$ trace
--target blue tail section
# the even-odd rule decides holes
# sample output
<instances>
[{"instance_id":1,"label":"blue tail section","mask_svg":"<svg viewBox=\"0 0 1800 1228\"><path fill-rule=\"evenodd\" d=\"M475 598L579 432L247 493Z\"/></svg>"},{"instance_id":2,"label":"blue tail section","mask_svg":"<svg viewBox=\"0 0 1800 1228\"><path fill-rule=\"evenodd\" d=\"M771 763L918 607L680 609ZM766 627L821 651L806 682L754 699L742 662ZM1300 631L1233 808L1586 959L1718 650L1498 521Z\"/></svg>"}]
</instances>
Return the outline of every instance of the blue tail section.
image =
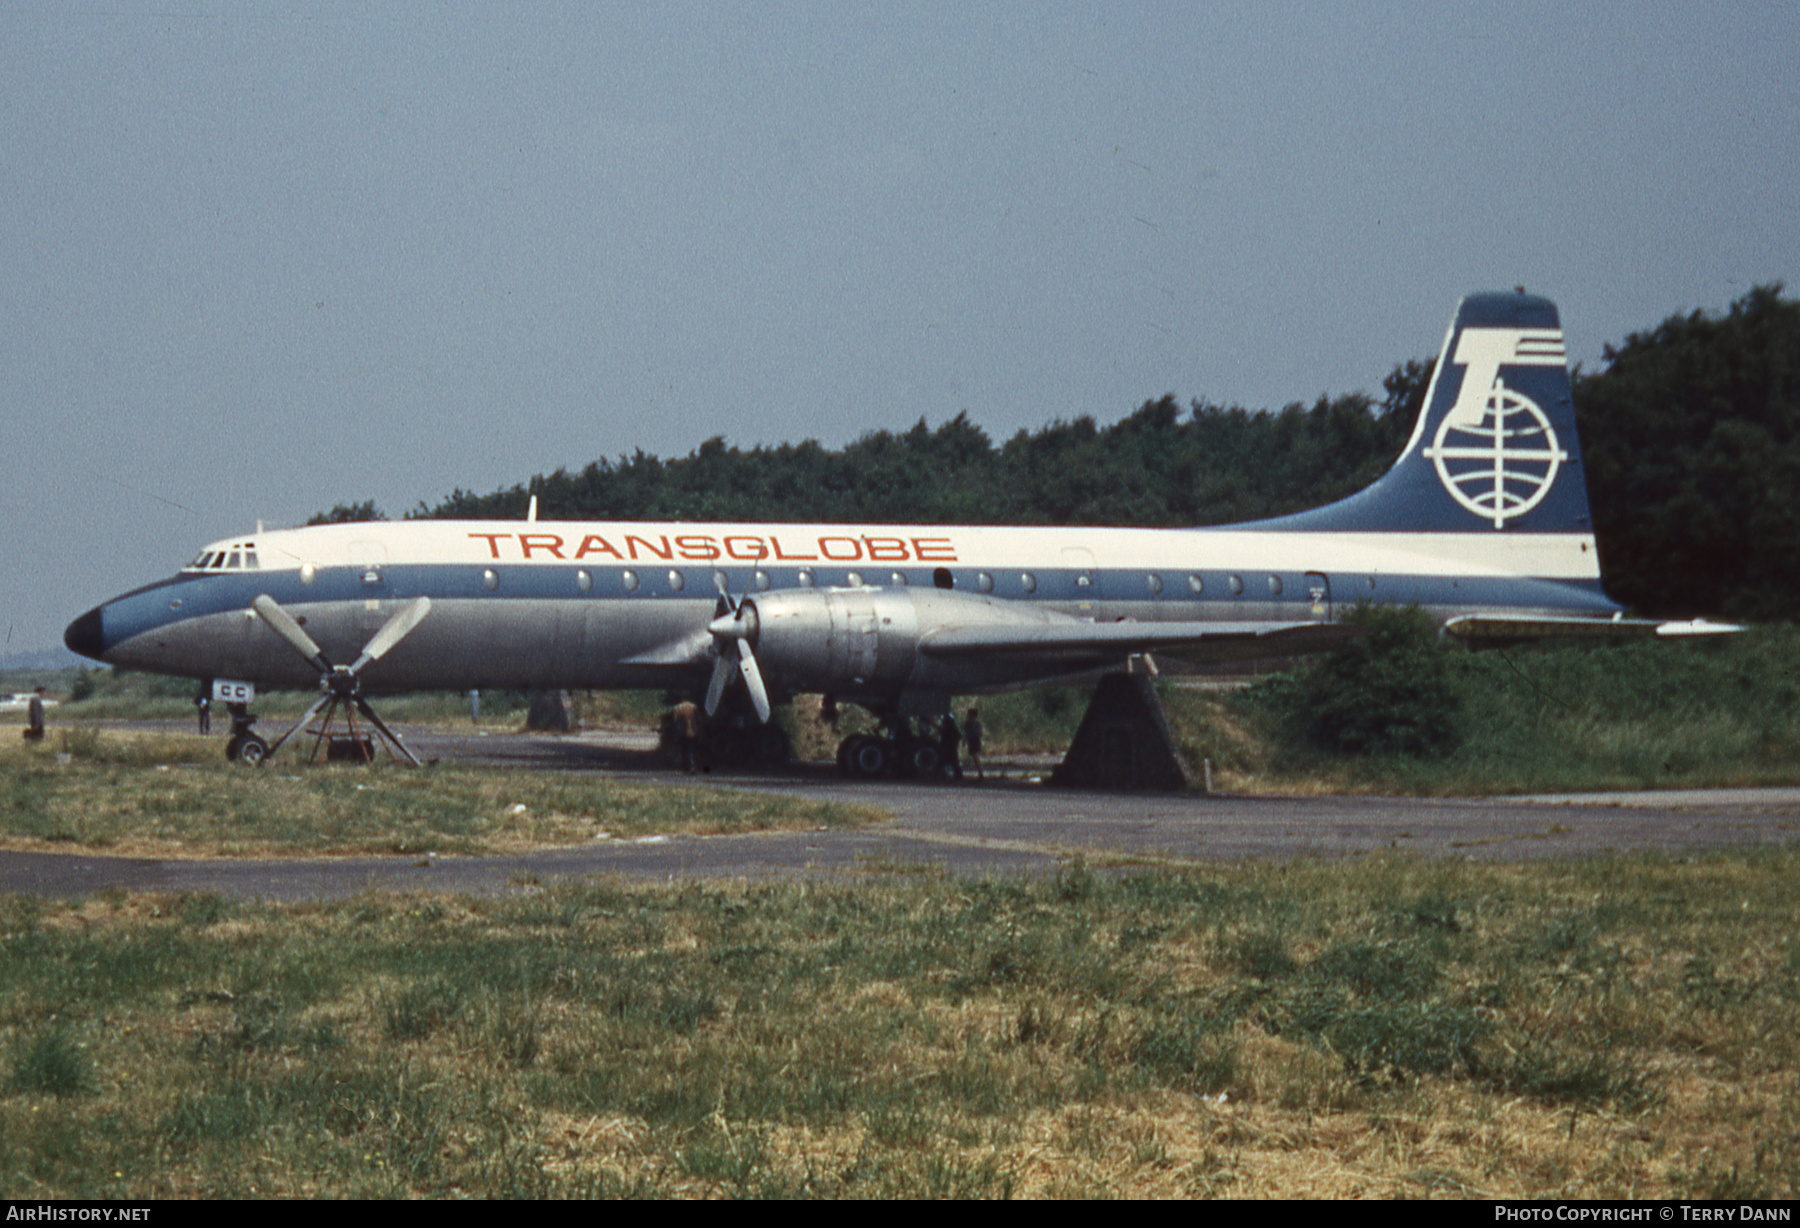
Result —
<instances>
[{"instance_id":1,"label":"blue tail section","mask_svg":"<svg viewBox=\"0 0 1800 1228\"><path fill-rule=\"evenodd\" d=\"M1462 299L1441 352L1420 418L1404 451L1387 474L1365 490L1325 507L1260 523L1255 527L1285 530L1373 532L1395 531L1518 534L1591 534L1592 528L1558 309L1549 300L1520 293L1483 293Z\"/></svg>"}]
</instances>

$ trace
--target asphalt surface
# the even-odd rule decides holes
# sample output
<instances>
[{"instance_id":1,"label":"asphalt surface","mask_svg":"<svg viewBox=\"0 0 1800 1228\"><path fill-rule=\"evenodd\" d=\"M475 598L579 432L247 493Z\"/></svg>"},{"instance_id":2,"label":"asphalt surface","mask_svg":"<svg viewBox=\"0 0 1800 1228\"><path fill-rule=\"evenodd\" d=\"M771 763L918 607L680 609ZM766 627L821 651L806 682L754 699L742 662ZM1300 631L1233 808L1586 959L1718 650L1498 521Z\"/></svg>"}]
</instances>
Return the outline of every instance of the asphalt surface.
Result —
<instances>
[{"instance_id":1,"label":"asphalt surface","mask_svg":"<svg viewBox=\"0 0 1800 1228\"><path fill-rule=\"evenodd\" d=\"M402 732L420 755L511 768L566 770L641 781L770 792L805 798L874 804L893 816L889 822L857 830L662 837L484 858L406 856L273 860L168 860L0 851L0 892L76 897L107 890L210 891L233 897L286 900L339 897L369 890L498 892L593 875L645 880L871 875L928 867L969 876L1049 873L1078 855L1097 865L1180 865L1267 859L1358 857L1398 851L1422 857L1499 861L1567 859L1630 851L1683 855L1800 840L1800 788L1463 799L1128 794L1057 790L1032 781L1049 761L1007 761L1004 778L962 784L846 781L829 765L808 764L777 774L716 773L687 777L669 770L642 735L490 735L411 729Z\"/></svg>"}]
</instances>

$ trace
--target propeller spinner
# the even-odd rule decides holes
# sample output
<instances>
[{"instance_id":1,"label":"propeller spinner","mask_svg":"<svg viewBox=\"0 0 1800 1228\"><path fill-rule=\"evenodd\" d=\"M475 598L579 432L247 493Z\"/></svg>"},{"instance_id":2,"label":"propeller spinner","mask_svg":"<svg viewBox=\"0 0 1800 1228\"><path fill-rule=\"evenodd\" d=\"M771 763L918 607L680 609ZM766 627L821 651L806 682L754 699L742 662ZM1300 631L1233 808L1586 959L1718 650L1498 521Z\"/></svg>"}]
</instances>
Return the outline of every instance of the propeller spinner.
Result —
<instances>
[{"instance_id":1,"label":"propeller spinner","mask_svg":"<svg viewBox=\"0 0 1800 1228\"><path fill-rule=\"evenodd\" d=\"M734 669L741 675L760 723L767 724L772 711L768 693L752 649L759 629L756 607L747 595L734 603L722 580L719 583L720 607L717 615L709 625L718 655L706 693L705 708L708 717L716 713Z\"/></svg>"}]
</instances>

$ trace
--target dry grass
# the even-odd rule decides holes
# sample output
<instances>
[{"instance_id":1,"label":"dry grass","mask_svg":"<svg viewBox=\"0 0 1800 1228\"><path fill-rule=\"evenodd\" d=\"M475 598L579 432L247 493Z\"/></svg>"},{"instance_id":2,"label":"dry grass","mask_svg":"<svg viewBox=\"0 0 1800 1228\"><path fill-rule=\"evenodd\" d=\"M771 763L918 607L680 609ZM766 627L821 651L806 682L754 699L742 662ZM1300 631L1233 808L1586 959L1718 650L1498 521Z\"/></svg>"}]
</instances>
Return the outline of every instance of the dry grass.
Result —
<instances>
[{"instance_id":1,"label":"dry grass","mask_svg":"<svg viewBox=\"0 0 1800 1228\"><path fill-rule=\"evenodd\" d=\"M570 886L503 899L383 897L284 907L125 894L71 904L0 901L0 1190L8 1196L408 1195L1478 1197L1793 1197L1800 1175L1799 854L1778 851L1685 862L1622 859L1576 866L1290 865L1112 879L1073 865L1055 880L978 882L914 876L855 885Z\"/></svg>"},{"instance_id":2,"label":"dry grass","mask_svg":"<svg viewBox=\"0 0 1800 1228\"><path fill-rule=\"evenodd\" d=\"M572 773L500 772L441 765L418 769L383 764L367 767L330 764L298 769L277 764L253 772L217 759L216 746L196 737L66 727L40 745L0 744L0 845L25 849L85 849L154 857L388 853L490 854L665 833L711 833L856 825L885 817L874 809L701 789L671 789L614 782Z\"/></svg>"}]
</instances>

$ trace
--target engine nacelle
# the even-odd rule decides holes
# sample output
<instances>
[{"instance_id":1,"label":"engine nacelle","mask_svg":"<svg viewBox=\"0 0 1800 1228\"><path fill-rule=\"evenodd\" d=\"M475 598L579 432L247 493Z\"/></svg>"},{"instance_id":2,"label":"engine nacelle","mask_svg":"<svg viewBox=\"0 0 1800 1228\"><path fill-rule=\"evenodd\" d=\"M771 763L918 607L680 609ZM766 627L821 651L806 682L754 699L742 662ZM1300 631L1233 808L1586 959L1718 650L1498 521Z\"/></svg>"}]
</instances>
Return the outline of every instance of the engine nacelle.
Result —
<instances>
[{"instance_id":1,"label":"engine nacelle","mask_svg":"<svg viewBox=\"0 0 1800 1228\"><path fill-rule=\"evenodd\" d=\"M942 628L987 625L1027 626L1074 621L1068 615L980 595L933 589L892 588L798 589L757 594L745 600L744 618L750 625L748 639L760 668L776 689L790 693L825 692L849 699L892 699L909 690L943 692L992 684L984 664L964 658L949 662L920 651L921 639Z\"/></svg>"},{"instance_id":2,"label":"engine nacelle","mask_svg":"<svg viewBox=\"0 0 1800 1228\"><path fill-rule=\"evenodd\" d=\"M903 688L915 665L919 628L911 591L899 588L781 590L746 598L744 616L751 624L750 643L761 669L780 689L790 692L827 692L847 695L895 693Z\"/></svg>"}]
</instances>

